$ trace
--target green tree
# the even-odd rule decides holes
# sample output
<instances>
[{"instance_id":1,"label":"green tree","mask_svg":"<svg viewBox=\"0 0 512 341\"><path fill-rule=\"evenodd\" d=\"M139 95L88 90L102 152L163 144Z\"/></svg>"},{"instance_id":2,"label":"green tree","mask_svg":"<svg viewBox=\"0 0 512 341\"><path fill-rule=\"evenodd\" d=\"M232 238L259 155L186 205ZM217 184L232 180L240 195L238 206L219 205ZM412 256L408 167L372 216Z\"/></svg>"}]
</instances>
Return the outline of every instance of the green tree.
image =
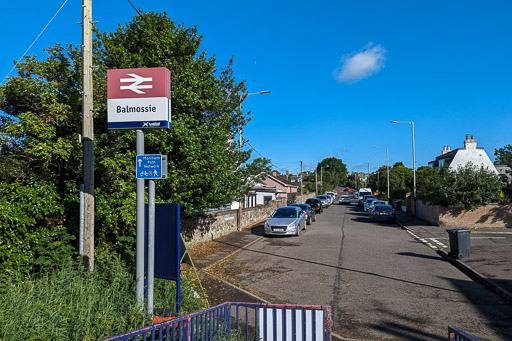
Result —
<instances>
[{"instance_id":1,"label":"green tree","mask_svg":"<svg viewBox=\"0 0 512 341\"><path fill-rule=\"evenodd\" d=\"M342 160L334 157L330 157L322 160L317 166L317 172L319 176L323 172L323 186L324 184L323 192L329 191L333 189L337 186L347 183L347 175L348 173L346 165L344 164ZM319 188L319 191L323 190Z\"/></svg>"},{"instance_id":2,"label":"green tree","mask_svg":"<svg viewBox=\"0 0 512 341\"><path fill-rule=\"evenodd\" d=\"M369 177L369 181L368 185L371 189L375 191L375 190L379 191L379 195L383 198L387 198L387 167L384 165L379 168L376 172L371 173Z\"/></svg>"},{"instance_id":3,"label":"green tree","mask_svg":"<svg viewBox=\"0 0 512 341\"><path fill-rule=\"evenodd\" d=\"M512 145L508 144L501 148L496 148L494 154L496 158L495 163L501 165L506 165L512 169ZM503 194L509 201L512 200L512 183L509 179L512 174L512 170L508 170L508 176L503 174L501 179L503 184L502 189Z\"/></svg>"},{"instance_id":4,"label":"green tree","mask_svg":"<svg viewBox=\"0 0 512 341\"><path fill-rule=\"evenodd\" d=\"M185 213L194 212L198 209L222 205L236 198L251 166L243 167L250 155L250 151L239 151L233 139L249 120L249 114L240 110L246 89L244 82L237 82L233 74L233 60L219 70L216 65L216 59L200 49L202 37L195 27L189 28L176 24L163 13L143 13L113 32L96 32L94 43L94 98L96 245L114 249L129 256L134 250L135 202L135 133L131 131L107 131L107 69L150 67L167 67L172 73L172 130L153 130L145 132L145 153L168 154L168 179L157 182L157 202L181 202ZM46 49L48 56L42 61L31 55L17 65L18 75L9 78L6 84L0 87L0 109L3 113L0 123L0 179L2 183L18 186L30 196L28 202L38 202L44 196L30 189L33 183L42 183L54 192L55 210L46 210L44 222L39 219L29 228L39 237L46 230L53 231L61 229L72 235L77 235L79 185L82 180L82 147L79 142L81 127L81 51L71 45L56 45ZM1 225L0 234L5 234L7 225Z\"/></svg>"},{"instance_id":5,"label":"green tree","mask_svg":"<svg viewBox=\"0 0 512 341\"><path fill-rule=\"evenodd\" d=\"M502 164L512 166L512 145L508 144L501 148L496 148L494 154L496 158L495 162L498 164Z\"/></svg>"},{"instance_id":6,"label":"green tree","mask_svg":"<svg viewBox=\"0 0 512 341\"><path fill-rule=\"evenodd\" d=\"M471 210L483 205L498 201L500 197L501 185L499 178L493 171L483 167L477 169L472 163L468 163L463 167L459 167L457 170L453 171L446 167L440 169L427 167L419 168L417 173L418 187L418 198L428 201L434 204L445 206L456 206Z\"/></svg>"},{"instance_id":7,"label":"green tree","mask_svg":"<svg viewBox=\"0 0 512 341\"><path fill-rule=\"evenodd\" d=\"M408 168L400 162L396 162L390 169L390 194L393 199L405 199L405 195L408 193L412 193L413 183L413 173L412 169Z\"/></svg>"},{"instance_id":8,"label":"green tree","mask_svg":"<svg viewBox=\"0 0 512 341\"><path fill-rule=\"evenodd\" d=\"M482 205L485 205L499 200L501 185L499 178L494 172L484 167L476 168L470 162L464 166L451 173L452 178L444 182L447 204L455 206L461 206L468 210L472 210Z\"/></svg>"}]
</instances>

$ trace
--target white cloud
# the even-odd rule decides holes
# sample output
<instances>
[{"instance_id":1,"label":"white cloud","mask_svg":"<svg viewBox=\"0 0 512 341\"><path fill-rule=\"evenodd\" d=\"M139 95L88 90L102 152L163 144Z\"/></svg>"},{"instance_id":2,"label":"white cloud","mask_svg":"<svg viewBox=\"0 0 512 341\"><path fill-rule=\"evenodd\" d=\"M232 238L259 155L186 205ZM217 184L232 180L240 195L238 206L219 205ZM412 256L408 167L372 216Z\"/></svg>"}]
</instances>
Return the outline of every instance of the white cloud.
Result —
<instances>
[{"instance_id":1,"label":"white cloud","mask_svg":"<svg viewBox=\"0 0 512 341\"><path fill-rule=\"evenodd\" d=\"M354 83L366 78L379 71L385 66L386 55L387 51L382 45L374 45L370 42L363 50L343 56L340 61L342 65L334 71L333 75L336 80L341 83Z\"/></svg>"}]
</instances>

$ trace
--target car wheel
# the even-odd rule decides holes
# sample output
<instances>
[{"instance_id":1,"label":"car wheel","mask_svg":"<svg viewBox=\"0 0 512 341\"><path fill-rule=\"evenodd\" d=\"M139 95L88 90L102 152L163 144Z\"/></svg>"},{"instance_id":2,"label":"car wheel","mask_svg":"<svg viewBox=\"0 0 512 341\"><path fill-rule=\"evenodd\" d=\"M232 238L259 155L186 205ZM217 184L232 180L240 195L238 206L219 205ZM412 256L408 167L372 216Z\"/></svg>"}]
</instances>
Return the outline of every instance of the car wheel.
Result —
<instances>
[{"instance_id":1,"label":"car wheel","mask_svg":"<svg viewBox=\"0 0 512 341\"><path fill-rule=\"evenodd\" d=\"M307 226L306 228L307 224L307 220L305 218L304 222L304 226L303 229L306 230Z\"/></svg>"},{"instance_id":2,"label":"car wheel","mask_svg":"<svg viewBox=\"0 0 512 341\"><path fill-rule=\"evenodd\" d=\"M370 222L373 223L375 221L371 218L370 217Z\"/></svg>"},{"instance_id":3,"label":"car wheel","mask_svg":"<svg viewBox=\"0 0 512 341\"><path fill-rule=\"evenodd\" d=\"M311 225L312 220L311 219L313 218L309 217L308 218L306 222L306 225Z\"/></svg>"},{"instance_id":4,"label":"car wheel","mask_svg":"<svg viewBox=\"0 0 512 341\"><path fill-rule=\"evenodd\" d=\"M295 236L298 237L300 233L300 224L299 224L297 225L296 226L296 231Z\"/></svg>"},{"instance_id":5,"label":"car wheel","mask_svg":"<svg viewBox=\"0 0 512 341\"><path fill-rule=\"evenodd\" d=\"M316 222L316 214L314 214L313 217L313 222Z\"/></svg>"}]
</instances>

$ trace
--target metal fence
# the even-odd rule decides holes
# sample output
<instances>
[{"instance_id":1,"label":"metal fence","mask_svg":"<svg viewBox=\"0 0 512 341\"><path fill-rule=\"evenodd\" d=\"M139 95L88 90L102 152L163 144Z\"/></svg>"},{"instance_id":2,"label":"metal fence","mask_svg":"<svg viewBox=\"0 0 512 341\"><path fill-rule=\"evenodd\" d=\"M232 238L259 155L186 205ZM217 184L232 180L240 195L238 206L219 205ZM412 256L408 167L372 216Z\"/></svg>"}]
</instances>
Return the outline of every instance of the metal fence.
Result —
<instances>
[{"instance_id":1,"label":"metal fence","mask_svg":"<svg viewBox=\"0 0 512 341\"><path fill-rule=\"evenodd\" d=\"M478 341L478 339L466 333L455 327L451 326L448 327L449 341Z\"/></svg>"},{"instance_id":2,"label":"metal fence","mask_svg":"<svg viewBox=\"0 0 512 341\"><path fill-rule=\"evenodd\" d=\"M331 341L331 319L329 306L287 305L228 302L220 305L164 322L105 339L103 341L131 340L135 341L142 340L177 341L250 340L258 341L262 340L275 341L297 340L318 341Z\"/></svg>"}]
</instances>

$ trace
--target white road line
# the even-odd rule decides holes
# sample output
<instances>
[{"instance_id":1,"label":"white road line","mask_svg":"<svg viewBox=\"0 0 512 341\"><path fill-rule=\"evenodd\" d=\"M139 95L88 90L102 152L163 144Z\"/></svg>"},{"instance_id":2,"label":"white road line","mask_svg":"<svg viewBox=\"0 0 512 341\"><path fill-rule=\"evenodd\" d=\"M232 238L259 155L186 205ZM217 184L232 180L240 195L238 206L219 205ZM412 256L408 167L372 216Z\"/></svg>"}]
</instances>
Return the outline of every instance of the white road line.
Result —
<instances>
[{"instance_id":1,"label":"white road line","mask_svg":"<svg viewBox=\"0 0 512 341\"><path fill-rule=\"evenodd\" d=\"M431 240L435 243L441 246L441 247L445 248L448 246L440 242L435 238L428 238Z\"/></svg>"}]
</instances>

